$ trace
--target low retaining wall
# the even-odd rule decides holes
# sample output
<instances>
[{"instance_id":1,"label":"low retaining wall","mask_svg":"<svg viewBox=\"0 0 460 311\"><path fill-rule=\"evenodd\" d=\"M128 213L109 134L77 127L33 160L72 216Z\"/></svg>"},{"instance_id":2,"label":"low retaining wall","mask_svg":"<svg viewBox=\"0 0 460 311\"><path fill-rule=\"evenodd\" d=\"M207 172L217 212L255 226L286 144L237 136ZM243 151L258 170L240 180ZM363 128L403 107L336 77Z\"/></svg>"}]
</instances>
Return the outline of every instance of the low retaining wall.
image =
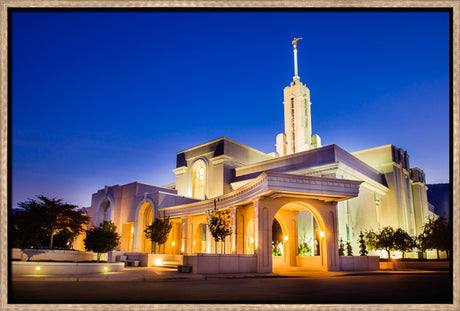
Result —
<instances>
[{"instance_id":1,"label":"low retaining wall","mask_svg":"<svg viewBox=\"0 0 460 311\"><path fill-rule=\"evenodd\" d=\"M393 270L404 269L421 269L425 270L436 269L449 269L449 261L407 261L393 260L393 262L383 262L385 261L380 262L380 269L385 270L390 270L395 269Z\"/></svg>"},{"instance_id":2,"label":"low retaining wall","mask_svg":"<svg viewBox=\"0 0 460 311\"><path fill-rule=\"evenodd\" d=\"M120 256L126 256L128 261L129 260L139 261L139 266L144 267L150 267L154 265L155 259L159 258L163 261L175 262L182 265L182 255L157 254L140 253L136 252L116 251L109 252L107 257L109 262L120 262Z\"/></svg>"},{"instance_id":3,"label":"low retaining wall","mask_svg":"<svg viewBox=\"0 0 460 311\"><path fill-rule=\"evenodd\" d=\"M61 262L66 261L70 262L74 262L93 261L93 252L86 252L71 250L65 250L31 249L27 249L23 250L14 248L12 251L12 260L29 261L57 261Z\"/></svg>"},{"instance_id":4,"label":"low retaining wall","mask_svg":"<svg viewBox=\"0 0 460 311\"><path fill-rule=\"evenodd\" d=\"M281 266L288 265L285 263L285 259L284 256L272 256L272 266Z\"/></svg>"},{"instance_id":5,"label":"low retaining wall","mask_svg":"<svg viewBox=\"0 0 460 311\"><path fill-rule=\"evenodd\" d=\"M308 268L316 270L321 270L321 257L319 256L296 256L296 265L300 267Z\"/></svg>"},{"instance_id":6,"label":"low retaining wall","mask_svg":"<svg viewBox=\"0 0 460 311\"><path fill-rule=\"evenodd\" d=\"M371 271L380 270L379 259L381 258L378 256L339 256L340 271Z\"/></svg>"},{"instance_id":7,"label":"low retaining wall","mask_svg":"<svg viewBox=\"0 0 460 311\"><path fill-rule=\"evenodd\" d=\"M119 272L124 270L124 263L83 263L61 262L12 262L12 272L13 276L18 275L60 275L67 274L71 275L80 274L90 274L110 272Z\"/></svg>"},{"instance_id":8,"label":"low retaining wall","mask_svg":"<svg viewBox=\"0 0 460 311\"><path fill-rule=\"evenodd\" d=\"M149 266L151 266L155 265L155 260L158 259L162 259L160 260L164 263L173 263L181 265L183 264L183 256L181 255L160 254L149 254L148 259Z\"/></svg>"},{"instance_id":9,"label":"low retaining wall","mask_svg":"<svg viewBox=\"0 0 460 311\"><path fill-rule=\"evenodd\" d=\"M257 272L256 255L236 254L200 254L183 255L183 265L192 265L192 272L195 273L205 274L232 273L248 273Z\"/></svg>"}]
</instances>

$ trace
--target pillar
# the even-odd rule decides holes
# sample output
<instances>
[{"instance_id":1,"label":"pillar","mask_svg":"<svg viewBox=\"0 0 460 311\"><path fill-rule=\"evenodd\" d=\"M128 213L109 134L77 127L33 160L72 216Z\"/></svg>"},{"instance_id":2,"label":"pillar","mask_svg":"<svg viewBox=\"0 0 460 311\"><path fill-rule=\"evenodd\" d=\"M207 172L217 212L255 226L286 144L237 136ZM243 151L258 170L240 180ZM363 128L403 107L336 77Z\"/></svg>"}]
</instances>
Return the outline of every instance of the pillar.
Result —
<instances>
[{"instance_id":1,"label":"pillar","mask_svg":"<svg viewBox=\"0 0 460 311\"><path fill-rule=\"evenodd\" d=\"M324 235L321 239L321 254L322 266L323 270L328 271L339 271L340 269L338 250L338 237L337 214L337 202L329 202L324 204L318 209L324 222L325 228Z\"/></svg>"},{"instance_id":2,"label":"pillar","mask_svg":"<svg viewBox=\"0 0 460 311\"><path fill-rule=\"evenodd\" d=\"M232 207L230 210L231 216L231 228L232 232L231 237L231 252L232 254L236 254L237 252L237 209L236 207Z\"/></svg>"},{"instance_id":3,"label":"pillar","mask_svg":"<svg viewBox=\"0 0 460 311\"><path fill-rule=\"evenodd\" d=\"M255 246L255 253L257 256L257 272L267 273L272 271L272 223L274 215L273 208L263 199L258 198L253 201L254 206L254 224Z\"/></svg>"}]
</instances>

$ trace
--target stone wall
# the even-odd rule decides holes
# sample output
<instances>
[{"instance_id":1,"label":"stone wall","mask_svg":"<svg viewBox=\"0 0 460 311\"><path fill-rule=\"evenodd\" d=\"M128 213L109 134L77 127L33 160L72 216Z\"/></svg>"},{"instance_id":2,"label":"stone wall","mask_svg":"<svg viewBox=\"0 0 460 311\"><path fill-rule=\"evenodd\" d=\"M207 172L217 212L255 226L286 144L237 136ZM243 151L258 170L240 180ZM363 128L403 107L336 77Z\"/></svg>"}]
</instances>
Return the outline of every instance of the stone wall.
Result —
<instances>
[{"instance_id":1,"label":"stone wall","mask_svg":"<svg viewBox=\"0 0 460 311\"><path fill-rule=\"evenodd\" d=\"M380 257L376 256L339 256L340 271L373 271L380 270L379 261Z\"/></svg>"},{"instance_id":2,"label":"stone wall","mask_svg":"<svg viewBox=\"0 0 460 311\"><path fill-rule=\"evenodd\" d=\"M74 262L93 261L93 252L86 252L70 250L59 250L37 249L27 249L23 250L14 248L12 251L12 260L29 261L49 261Z\"/></svg>"},{"instance_id":3,"label":"stone wall","mask_svg":"<svg viewBox=\"0 0 460 311\"><path fill-rule=\"evenodd\" d=\"M192 266L192 273L208 274L231 273L252 273L257 272L256 259L256 255L230 254L192 254L183 256L183 264Z\"/></svg>"},{"instance_id":4,"label":"stone wall","mask_svg":"<svg viewBox=\"0 0 460 311\"><path fill-rule=\"evenodd\" d=\"M84 263L62 262L12 262L12 275L61 275L90 274L112 272L121 272L124 268L124 263Z\"/></svg>"}]
</instances>

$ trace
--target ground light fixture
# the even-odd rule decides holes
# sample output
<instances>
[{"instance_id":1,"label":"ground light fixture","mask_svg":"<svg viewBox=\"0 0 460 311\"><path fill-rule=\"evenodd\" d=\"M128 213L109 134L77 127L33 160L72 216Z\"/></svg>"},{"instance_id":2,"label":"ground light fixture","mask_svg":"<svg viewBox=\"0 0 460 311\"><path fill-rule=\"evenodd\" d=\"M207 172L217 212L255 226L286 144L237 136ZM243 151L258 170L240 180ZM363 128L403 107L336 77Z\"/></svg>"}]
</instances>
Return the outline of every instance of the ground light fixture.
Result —
<instances>
[{"instance_id":1,"label":"ground light fixture","mask_svg":"<svg viewBox=\"0 0 460 311\"><path fill-rule=\"evenodd\" d=\"M163 264L162 259L160 258L158 258L154 260L154 265L157 266L162 266Z\"/></svg>"}]
</instances>

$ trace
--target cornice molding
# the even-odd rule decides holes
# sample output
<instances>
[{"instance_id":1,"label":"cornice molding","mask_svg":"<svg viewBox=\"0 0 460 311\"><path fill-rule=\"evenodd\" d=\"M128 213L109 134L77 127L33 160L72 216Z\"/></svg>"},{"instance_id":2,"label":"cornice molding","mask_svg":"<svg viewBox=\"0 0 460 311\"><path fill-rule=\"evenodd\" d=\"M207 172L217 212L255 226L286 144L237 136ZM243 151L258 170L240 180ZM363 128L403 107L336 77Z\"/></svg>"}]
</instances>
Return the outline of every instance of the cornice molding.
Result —
<instances>
[{"instance_id":1,"label":"cornice molding","mask_svg":"<svg viewBox=\"0 0 460 311\"><path fill-rule=\"evenodd\" d=\"M218 197L217 209L225 209L237 206L245 205L262 196L266 197L273 196L313 198L316 199L320 198L325 201L339 201L358 196L359 192L359 187L362 181L297 175L279 173L265 172L247 184L236 190L222 196ZM204 213L214 207L214 199L160 209L168 216L175 217L189 215L194 215Z\"/></svg>"}]
</instances>

